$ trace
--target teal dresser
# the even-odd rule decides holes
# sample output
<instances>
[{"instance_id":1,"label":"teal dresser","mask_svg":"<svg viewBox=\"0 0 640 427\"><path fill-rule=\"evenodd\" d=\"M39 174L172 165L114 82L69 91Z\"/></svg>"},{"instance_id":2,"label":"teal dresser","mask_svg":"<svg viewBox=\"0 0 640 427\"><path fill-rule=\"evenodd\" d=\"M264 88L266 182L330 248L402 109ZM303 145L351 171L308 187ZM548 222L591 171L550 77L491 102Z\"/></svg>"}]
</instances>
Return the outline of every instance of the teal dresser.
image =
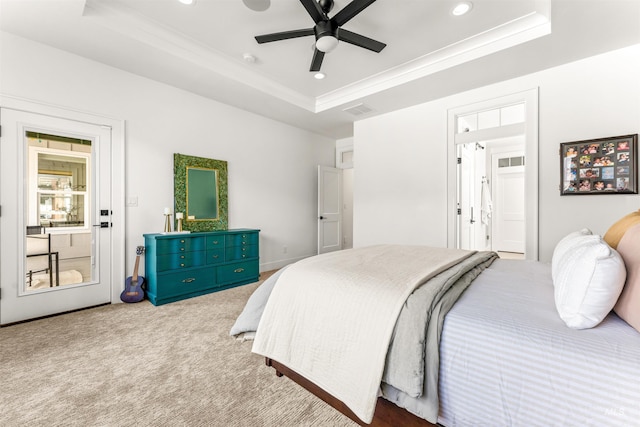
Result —
<instances>
[{"instance_id":1,"label":"teal dresser","mask_svg":"<svg viewBox=\"0 0 640 427\"><path fill-rule=\"evenodd\" d=\"M197 232L186 234L145 234L145 266L146 294L151 303L156 306L225 289L254 282L259 280L259 230L251 229L233 229L223 231Z\"/></svg>"}]
</instances>

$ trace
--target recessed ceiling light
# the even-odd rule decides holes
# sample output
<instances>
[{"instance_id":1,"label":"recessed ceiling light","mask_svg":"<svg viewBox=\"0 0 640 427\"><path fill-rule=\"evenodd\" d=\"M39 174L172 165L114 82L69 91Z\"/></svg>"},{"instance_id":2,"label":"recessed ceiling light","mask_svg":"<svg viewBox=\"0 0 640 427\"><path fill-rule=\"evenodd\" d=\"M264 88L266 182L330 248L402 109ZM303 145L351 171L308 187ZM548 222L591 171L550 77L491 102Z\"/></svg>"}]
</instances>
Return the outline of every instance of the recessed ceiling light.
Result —
<instances>
[{"instance_id":1,"label":"recessed ceiling light","mask_svg":"<svg viewBox=\"0 0 640 427\"><path fill-rule=\"evenodd\" d=\"M467 13L471 10L473 6L471 2L466 1L458 3L452 10L451 13L455 16L461 16Z\"/></svg>"},{"instance_id":2,"label":"recessed ceiling light","mask_svg":"<svg viewBox=\"0 0 640 427\"><path fill-rule=\"evenodd\" d=\"M318 73L314 74L314 78L320 80L324 79L326 76L325 74L321 72L316 72Z\"/></svg>"},{"instance_id":3,"label":"recessed ceiling light","mask_svg":"<svg viewBox=\"0 0 640 427\"><path fill-rule=\"evenodd\" d=\"M244 53L243 56L244 61L248 63L252 64L256 62L256 58L253 54L249 53Z\"/></svg>"},{"instance_id":4,"label":"recessed ceiling light","mask_svg":"<svg viewBox=\"0 0 640 427\"><path fill-rule=\"evenodd\" d=\"M195 0L177 0L181 3L187 5L191 5L195 3Z\"/></svg>"}]
</instances>

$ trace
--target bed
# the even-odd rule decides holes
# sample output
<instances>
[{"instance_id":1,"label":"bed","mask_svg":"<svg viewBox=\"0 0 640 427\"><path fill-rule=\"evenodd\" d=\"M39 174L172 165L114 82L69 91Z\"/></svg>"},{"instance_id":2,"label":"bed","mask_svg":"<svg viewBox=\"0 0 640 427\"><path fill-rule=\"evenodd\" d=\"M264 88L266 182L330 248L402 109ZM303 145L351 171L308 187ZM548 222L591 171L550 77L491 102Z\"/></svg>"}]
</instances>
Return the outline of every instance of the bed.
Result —
<instances>
[{"instance_id":1,"label":"bed","mask_svg":"<svg viewBox=\"0 0 640 427\"><path fill-rule=\"evenodd\" d=\"M379 334L385 353L382 372L371 377L376 384L376 396L368 396L365 411L333 383L360 381L360 376L368 377L365 352L362 370L358 367L353 378L341 371L344 354L324 350L322 332L311 329L298 330L306 324L294 317L301 306L288 311L278 299L278 288L286 289L287 277L301 283L295 264L276 273L254 292L230 333L244 339L255 338L253 351L265 356L267 365L274 367L278 375L286 375L362 425L436 425L453 426L486 425L497 426L544 425L581 426L594 425L631 426L640 424L640 333L638 289L640 285L640 215L639 211L602 237L585 230L571 233L559 242L551 264L537 262L496 259L489 254L455 254L456 262L443 261L407 292L387 342L383 330ZM444 306L430 305L428 323L416 328L405 316L407 308L414 305L412 298L427 284L478 255L482 262L457 273L450 287L455 295L452 302L444 298ZM285 333L284 341L299 333L306 344L299 346L294 338L284 352L272 351L267 343L280 339L268 319L274 313L284 312L284 321L293 324L293 334ZM320 324L309 308L321 303L320 297L305 289L311 300L302 315L315 318L313 325L332 325L326 318L336 314L325 314ZM403 341L404 331L411 328L423 331L424 341L397 347L395 341ZM359 339L363 329L344 328L329 333L348 342ZM424 360L424 370L394 377L393 372L413 369L414 352ZM330 279L322 272L320 281L330 295L335 292L325 281ZM435 330L436 344L429 343L429 329ZM388 267L374 257L375 263L385 272ZM469 277L474 276L461 286L457 285L459 278ZM303 365L288 353L298 353ZM316 376L316 366L328 379ZM327 296L330 302L335 302L335 296ZM320 345L307 344L319 339ZM439 322L438 310L443 312Z\"/></svg>"}]
</instances>

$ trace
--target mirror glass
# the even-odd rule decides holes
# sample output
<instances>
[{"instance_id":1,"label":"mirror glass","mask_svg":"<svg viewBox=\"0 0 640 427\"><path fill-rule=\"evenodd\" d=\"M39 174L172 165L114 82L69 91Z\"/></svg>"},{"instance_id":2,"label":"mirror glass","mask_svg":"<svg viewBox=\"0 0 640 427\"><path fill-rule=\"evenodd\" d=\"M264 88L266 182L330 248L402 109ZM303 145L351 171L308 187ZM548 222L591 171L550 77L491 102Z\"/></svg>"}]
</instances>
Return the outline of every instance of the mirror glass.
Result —
<instances>
[{"instance_id":1,"label":"mirror glass","mask_svg":"<svg viewBox=\"0 0 640 427\"><path fill-rule=\"evenodd\" d=\"M227 161L191 156L174 153L174 212L183 214L182 230L195 231L210 231L227 229Z\"/></svg>"},{"instance_id":2,"label":"mirror glass","mask_svg":"<svg viewBox=\"0 0 640 427\"><path fill-rule=\"evenodd\" d=\"M192 220L214 220L218 218L218 198L217 183L218 171L214 169L209 169L194 167L187 167L186 185L187 189L186 218Z\"/></svg>"}]
</instances>

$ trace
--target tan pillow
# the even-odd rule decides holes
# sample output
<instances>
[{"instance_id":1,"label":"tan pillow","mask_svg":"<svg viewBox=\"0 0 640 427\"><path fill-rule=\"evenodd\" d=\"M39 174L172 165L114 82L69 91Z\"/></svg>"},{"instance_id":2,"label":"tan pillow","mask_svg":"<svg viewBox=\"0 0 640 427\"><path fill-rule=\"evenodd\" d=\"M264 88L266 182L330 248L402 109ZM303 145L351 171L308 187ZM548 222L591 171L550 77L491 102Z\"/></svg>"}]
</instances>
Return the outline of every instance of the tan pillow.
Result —
<instances>
[{"instance_id":1,"label":"tan pillow","mask_svg":"<svg viewBox=\"0 0 640 427\"><path fill-rule=\"evenodd\" d=\"M624 260L627 272L627 276L624 288L614 308L617 315L623 319L630 325L640 332L640 222L627 230L620 240L617 249Z\"/></svg>"},{"instance_id":2,"label":"tan pillow","mask_svg":"<svg viewBox=\"0 0 640 427\"><path fill-rule=\"evenodd\" d=\"M640 209L627 215L622 218L611 226L602 238L613 248L617 250L617 246L627 230L631 227L637 224L640 224Z\"/></svg>"}]
</instances>

